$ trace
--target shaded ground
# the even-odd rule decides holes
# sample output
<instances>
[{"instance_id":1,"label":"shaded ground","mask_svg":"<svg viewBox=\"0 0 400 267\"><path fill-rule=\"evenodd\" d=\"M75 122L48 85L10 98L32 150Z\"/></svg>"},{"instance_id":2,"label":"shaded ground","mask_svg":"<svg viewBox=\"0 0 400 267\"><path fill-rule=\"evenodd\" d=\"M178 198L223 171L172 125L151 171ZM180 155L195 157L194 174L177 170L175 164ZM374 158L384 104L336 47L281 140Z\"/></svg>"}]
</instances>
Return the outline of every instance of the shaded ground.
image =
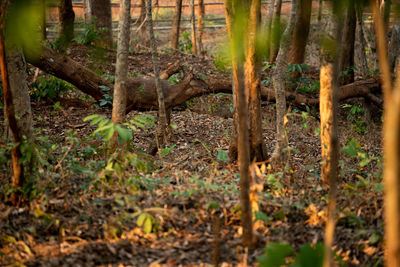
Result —
<instances>
[{"instance_id":1,"label":"shaded ground","mask_svg":"<svg viewBox=\"0 0 400 267\"><path fill-rule=\"evenodd\" d=\"M129 266L210 266L218 246L221 266L235 266L247 258L251 266L263 252L263 248L270 242L286 242L297 248L304 244L322 242L325 214L327 191L319 179L320 150L318 115L313 108L291 107L287 127L291 154L288 169L267 169L258 182L264 189L258 196L260 209L266 216L257 230L258 238L257 247L246 254L240 243L239 180L237 166L227 162L225 157L229 142L229 133L232 122L230 115L230 96L221 94L206 96L193 100L172 112L172 123L176 125L169 149L162 158L148 156L142 152L154 138L154 127L150 124L135 132L131 148L125 158L136 156L135 160L123 166L123 170L107 175L105 168L109 156L101 138L89 137L95 128L82 120L87 116L95 113L110 117L110 110L93 106L77 93L68 92L60 102L62 110L53 106L55 101L43 100L33 104L35 128L42 131L38 149L49 163L37 163L35 186L29 191L34 199L28 208L14 208L6 205L8 198L6 183L9 176L10 163L0 165L1 190L0 219L0 264L8 265L19 262L27 266L101 266L122 264ZM341 174L338 209L339 217L336 235L336 252L348 266L383 266L383 241L381 165L381 127L378 112L369 120L359 112L352 112L353 106L363 110L356 100L342 107L340 116ZM110 52L90 51L75 46L68 54L105 76L113 74L113 56ZM228 75L216 72L213 63L196 58L181 55L163 54L161 58L162 67L178 59L207 76L224 77ZM262 103L264 139L269 152L273 151L275 135L275 114L274 103ZM132 55L129 71L132 76L152 72L150 54L142 51ZM137 226L137 213L151 215L153 232L145 235L143 228ZM7 158L6 145L2 138L0 150ZM144 113L131 112L129 119ZM106 58L99 62L98 56ZM152 110L146 114L156 115ZM349 143L350 138L357 140Z\"/></svg>"}]
</instances>

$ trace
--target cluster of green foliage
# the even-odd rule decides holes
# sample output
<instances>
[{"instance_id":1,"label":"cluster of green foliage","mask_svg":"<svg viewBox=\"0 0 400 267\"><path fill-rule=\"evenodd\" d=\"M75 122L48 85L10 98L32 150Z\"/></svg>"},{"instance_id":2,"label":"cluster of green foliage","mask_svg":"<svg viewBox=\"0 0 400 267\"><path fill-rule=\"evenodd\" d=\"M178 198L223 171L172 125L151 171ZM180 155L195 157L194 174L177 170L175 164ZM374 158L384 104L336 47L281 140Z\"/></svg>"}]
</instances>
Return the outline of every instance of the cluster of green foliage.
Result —
<instances>
[{"instance_id":1,"label":"cluster of green foliage","mask_svg":"<svg viewBox=\"0 0 400 267\"><path fill-rule=\"evenodd\" d=\"M191 31L185 31L187 30L183 31L181 36L179 39L179 49L184 52L191 54L192 54L192 46L193 46L191 38Z\"/></svg>"},{"instance_id":2,"label":"cluster of green foliage","mask_svg":"<svg viewBox=\"0 0 400 267\"><path fill-rule=\"evenodd\" d=\"M70 91L74 91L74 86L64 81L53 76L43 76L38 78L37 82L32 83L30 93L34 101L39 101L45 98L56 99Z\"/></svg>"},{"instance_id":3,"label":"cluster of green foliage","mask_svg":"<svg viewBox=\"0 0 400 267\"><path fill-rule=\"evenodd\" d=\"M105 36L102 34L107 31L108 31L108 28L101 28L97 29L95 25L95 18L93 18L90 23L86 24L84 24L84 31L79 36L74 39L78 44L89 45L93 45L97 42L99 41L104 40Z\"/></svg>"}]
</instances>

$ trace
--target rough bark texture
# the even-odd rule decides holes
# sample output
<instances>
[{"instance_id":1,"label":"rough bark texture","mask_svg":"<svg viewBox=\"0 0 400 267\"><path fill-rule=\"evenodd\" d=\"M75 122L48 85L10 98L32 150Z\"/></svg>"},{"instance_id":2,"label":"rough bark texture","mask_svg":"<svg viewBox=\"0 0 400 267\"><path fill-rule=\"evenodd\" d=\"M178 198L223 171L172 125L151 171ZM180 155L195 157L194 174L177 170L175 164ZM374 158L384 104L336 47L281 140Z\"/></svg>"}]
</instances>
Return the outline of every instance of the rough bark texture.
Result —
<instances>
[{"instance_id":1,"label":"rough bark texture","mask_svg":"<svg viewBox=\"0 0 400 267\"><path fill-rule=\"evenodd\" d=\"M275 0L271 0L267 8L267 12L265 20L264 26L266 30L267 42L266 54L269 55L270 55L271 42L272 38L272 30L273 14L274 10Z\"/></svg>"},{"instance_id":2,"label":"rough bark texture","mask_svg":"<svg viewBox=\"0 0 400 267\"><path fill-rule=\"evenodd\" d=\"M356 2L356 9L357 25L356 30L359 46L360 47L356 50L358 51L358 56L360 64L359 68L361 73L362 77L365 78L369 75L367 58L365 49L367 45L366 46L366 41L364 37L364 33L363 10L363 6L360 2Z\"/></svg>"},{"instance_id":3,"label":"rough bark texture","mask_svg":"<svg viewBox=\"0 0 400 267\"><path fill-rule=\"evenodd\" d=\"M274 12L272 20L271 38L270 47L270 51L269 60L271 63L275 62L276 57L277 57L280 44L281 33L280 32L281 22L280 18L281 16L282 0L275 0Z\"/></svg>"},{"instance_id":4,"label":"rough bark texture","mask_svg":"<svg viewBox=\"0 0 400 267\"><path fill-rule=\"evenodd\" d=\"M400 69L397 72L397 79L395 87L390 97L390 102L385 103L384 134L384 153L385 157L384 162L384 178L385 192L384 196L385 216L385 238L386 242L385 257L386 258L385 265L388 266L400 266L400 178L400 108Z\"/></svg>"},{"instance_id":5,"label":"rough bark texture","mask_svg":"<svg viewBox=\"0 0 400 267\"><path fill-rule=\"evenodd\" d=\"M347 6L346 15L343 34L342 40L343 44L339 60L339 70L341 73L340 80L340 84L346 84L354 82L354 53L355 39L356 21L355 0L350 0L345 2L347 2Z\"/></svg>"},{"instance_id":6,"label":"rough bark texture","mask_svg":"<svg viewBox=\"0 0 400 267\"><path fill-rule=\"evenodd\" d=\"M279 161L283 161L286 159L284 150L287 146L287 138L285 130L284 120L286 113L285 83L285 78L287 66L286 57L290 47L290 37L292 36L294 28L294 24L296 14L297 6L300 0L293 0L291 10L289 22L283 34L281 39L279 52L277 57L276 64L273 74L273 82L275 90L276 98L276 127L277 131L276 136L276 143L275 148L273 154L273 158Z\"/></svg>"},{"instance_id":7,"label":"rough bark texture","mask_svg":"<svg viewBox=\"0 0 400 267\"><path fill-rule=\"evenodd\" d=\"M151 0L147 0L147 13L146 19L147 19L151 48L152 59L154 71L155 79L155 85L157 93L158 105L158 115L157 140L157 147L160 148L167 140L166 134L167 120L166 110L165 103L164 94L160 79L159 60L157 52L157 44L154 35L152 16L152 11Z\"/></svg>"},{"instance_id":8,"label":"rough bark texture","mask_svg":"<svg viewBox=\"0 0 400 267\"><path fill-rule=\"evenodd\" d=\"M122 123L125 121L126 107L126 87L128 68L129 45L130 25L130 14L131 0L122 0L120 5L119 20L118 47L117 45L117 49L116 69L115 74L115 83L113 95L113 100L112 119L114 123Z\"/></svg>"},{"instance_id":9,"label":"rough bark texture","mask_svg":"<svg viewBox=\"0 0 400 267\"><path fill-rule=\"evenodd\" d=\"M11 32L7 30L8 26L6 23L6 12L11 2L5 1L0 4L0 60L2 79L2 84L4 95L5 112L16 146L13 147L11 154L12 158L13 174L12 181L13 187L17 190L21 189L24 183L24 169L22 163L19 161L21 157L20 144L23 140L23 135L29 140L32 134L32 117L29 92L27 85L26 65L20 45L13 42L13 38L6 38ZM12 194L11 199L13 205L19 205L23 202L23 198L19 191Z\"/></svg>"},{"instance_id":10,"label":"rough bark texture","mask_svg":"<svg viewBox=\"0 0 400 267\"><path fill-rule=\"evenodd\" d=\"M224 4L229 37L232 57L233 80L234 90L234 95L236 95L237 123L238 123L237 130L238 156L240 175L241 205L241 218L243 233L243 243L244 247L253 247L253 241L252 213L251 209L249 195L250 191L249 171L250 157L249 145L248 114L246 96L243 63L243 55L244 55L242 39L239 38L243 32L243 25L239 25L239 15L243 16L245 13L245 5L244 5L238 1L225 0Z\"/></svg>"},{"instance_id":11,"label":"rough bark texture","mask_svg":"<svg viewBox=\"0 0 400 267\"><path fill-rule=\"evenodd\" d=\"M394 19L391 36L389 50L389 64L391 72L393 72L396 66L398 61L398 57L400 49L400 18L397 16L395 16ZM395 3L396 5L400 6L400 0L396 0Z\"/></svg>"},{"instance_id":12,"label":"rough bark texture","mask_svg":"<svg viewBox=\"0 0 400 267\"><path fill-rule=\"evenodd\" d=\"M108 48L112 48L113 44L112 33L112 24L111 9L111 5L110 0L87 0L87 4L88 14L90 20L95 19L95 23L96 29L100 31L103 39L99 41L97 45L104 46Z\"/></svg>"},{"instance_id":13,"label":"rough bark texture","mask_svg":"<svg viewBox=\"0 0 400 267\"><path fill-rule=\"evenodd\" d=\"M334 236L336 219L336 200L338 177L339 147L337 122L338 88L338 81L339 57L341 45L343 20L341 15L343 11L334 7L333 8L337 13L332 16L332 22L333 28L331 33L326 32L326 40L322 46L321 51L320 88L321 144L321 154L322 158L321 169L321 180L329 184L328 203L328 211L327 220L325 228L325 255L323 265L325 267L335 266L332 254L332 248L334 240Z\"/></svg>"},{"instance_id":14,"label":"rough bark texture","mask_svg":"<svg viewBox=\"0 0 400 267\"><path fill-rule=\"evenodd\" d=\"M204 19L205 11L204 0L199 0L198 3L198 30L197 34L198 34L197 38L198 44L198 51L200 55L204 55L205 50L204 52L202 41L203 37L204 25Z\"/></svg>"},{"instance_id":15,"label":"rough bark texture","mask_svg":"<svg viewBox=\"0 0 400 267\"><path fill-rule=\"evenodd\" d=\"M75 14L73 10L72 1L73 0L60 0L59 5L59 40L61 44L65 45L72 41L74 37L74 24Z\"/></svg>"},{"instance_id":16,"label":"rough bark texture","mask_svg":"<svg viewBox=\"0 0 400 267\"><path fill-rule=\"evenodd\" d=\"M182 4L182 0L176 0L175 13L172 26L171 35L171 44L170 44L172 49L178 49L179 39L180 26L181 14Z\"/></svg>"},{"instance_id":17,"label":"rough bark texture","mask_svg":"<svg viewBox=\"0 0 400 267\"><path fill-rule=\"evenodd\" d=\"M191 7L191 31L192 49L192 53L196 55L198 54L197 44L196 31L196 24L195 9L195 5L194 0L191 0L190 9Z\"/></svg>"},{"instance_id":18,"label":"rough bark texture","mask_svg":"<svg viewBox=\"0 0 400 267\"><path fill-rule=\"evenodd\" d=\"M295 22L291 43L290 49L288 52L287 59L288 63L295 64L300 64L304 62L305 50L308 38L310 26L311 11L311 7L312 1L310 0L300 0L298 6L297 6Z\"/></svg>"},{"instance_id":19,"label":"rough bark texture","mask_svg":"<svg viewBox=\"0 0 400 267\"><path fill-rule=\"evenodd\" d=\"M249 116L250 150L250 154L251 160L255 159L257 161L266 160L267 156L266 148L263 141L262 130L261 102L260 79L258 74L260 68L256 52L256 40L260 22L259 19L259 15L261 11L261 0L253 0L251 5L247 41L245 69L245 83L248 100L248 106L250 117Z\"/></svg>"}]
</instances>

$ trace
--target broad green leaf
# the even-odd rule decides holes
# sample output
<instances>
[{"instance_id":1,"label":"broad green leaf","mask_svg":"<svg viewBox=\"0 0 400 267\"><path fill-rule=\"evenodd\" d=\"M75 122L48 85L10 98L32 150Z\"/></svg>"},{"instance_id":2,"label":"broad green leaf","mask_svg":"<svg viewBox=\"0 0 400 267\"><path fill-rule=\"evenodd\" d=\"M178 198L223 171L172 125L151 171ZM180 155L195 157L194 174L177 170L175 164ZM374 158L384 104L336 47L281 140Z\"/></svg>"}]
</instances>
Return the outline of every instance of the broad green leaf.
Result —
<instances>
[{"instance_id":1,"label":"broad green leaf","mask_svg":"<svg viewBox=\"0 0 400 267\"><path fill-rule=\"evenodd\" d=\"M147 216L144 222L143 229L144 233L149 234L147 233L151 233L152 229L152 218L149 216L151 215Z\"/></svg>"},{"instance_id":2,"label":"broad green leaf","mask_svg":"<svg viewBox=\"0 0 400 267\"><path fill-rule=\"evenodd\" d=\"M303 245L300 249L300 251L297 255L294 263L289 266L294 267L321 267L323 263L324 253L324 246L322 243L318 243L315 247L312 247L308 244Z\"/></svg>"},{"instance_id":3,"label":"broad green leaf","mask_svg":"<svg viewBox=\"0 0 400 267\"><path fill-rule=\"evenodd\" d=\"M142 215L141 213L137 220L137 224L139 227L143 226L144 222L147 217L147 214L146 213L142 213Z\"/></svg>"},{"instance_id":4,"label":"broad green leaf","mask_svg":"<svg viewBox=\"0 0 400 267\"><path fill-rule=\"evenodd\" d=\"M282 243L271 243L266 246L265 250L265 254L263 255L257 260L261 267L279 267L285 264L285 258L293 254L293 249L290 245Z\"/></svg>"},{"instance_id":5,"label":"broad green leaf","mask_svg":"<svg viewBox=\"0 0 400 267\"><path fill-rule=\"evenodd\" d=\"M130 140L132 139L132 135L131 131L128 130L124 128L119 125L117 125L116 124L115 129L118 133L118 134L125 143L126 143Z\"/></svg>"}]
</instances>

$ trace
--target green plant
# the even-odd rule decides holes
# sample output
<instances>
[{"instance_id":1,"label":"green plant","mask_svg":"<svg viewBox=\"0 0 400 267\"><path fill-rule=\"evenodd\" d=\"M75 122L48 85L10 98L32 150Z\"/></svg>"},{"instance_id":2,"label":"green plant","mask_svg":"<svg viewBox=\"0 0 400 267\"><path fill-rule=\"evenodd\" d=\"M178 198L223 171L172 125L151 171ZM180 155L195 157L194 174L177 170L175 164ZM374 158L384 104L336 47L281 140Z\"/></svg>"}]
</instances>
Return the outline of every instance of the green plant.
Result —
<instances>
[{"instance_id":1,"label":"green plant","mask_svg":"<svg viewBox=\"0 0 400 267\"><path fill-rule=\"evenodd\" d=\"M110 95L112 89L104 85L101 85L100 88L104 93L103 92L103 97L100 101L99 105L102 106L108 105L112 105L113 99L112 95Z\"/></svg>"},{"instance_id":2,"label":"green plant","mask_svg":"<svg viewBox=\"0 0 400 267\"><path fill-rule=\"evenodd\" d=\"M367 125L365 121L363 121L363 117L365 114L365 110L361 105L357 103L358 104L344 104L343 103L342 108L347 109L349 109L349 114L348 112L347 118L349 121L353 123L353 128L356 133L362 134L366 133L367 129Z\"/></svg>"},{"instance_id":3,"label":"green plant","mask_svg":"<svg viewBox=\"0 0 400 267\"><path fill-rule=\"evenodd\" d=\"M257 260L261 267L277 267L281 266L300 267L318 267L322 266L324 255L324 245L321 243L319 243L314 246L307 244L301 245L299 252L295 254L293 249L290 245L283 243L269 243L265 249L265 253L260 257Z\"/></svg>"},{"instance_id":4,"label":"green plant","mask_svg":"<svg viewBox=\"0 0 400 267\"><path fill-rule=\"evenodd\" d=\"M294 88L296 90L300 90L298 91L307 93L314 92L318 92L320 88L320 85L318 80L314 80L307 77L303 77L301 74L305 73L304 72L309 70L310 68L307 64L303 63L301 64L288 64L287 71L288 75L286 75L287 83L288 87ZM301 75L299 77L293 78L292 73L294 73L297 72Z\"/></svg>"},{"instance_id":5,"label":"green plant","mask_svg":"<svg viewBox=\"0 0 400 267\"><path fill-rule=\"evenodd\" d=\"M192 54L192 52L191 50L193 45L192 42L191 37L191 33L192 32L184 30L186 31L183 31L181 36L179 39L179 49L182 51L186 52L190 54Z\"/></svg>"},{"instance_id":6,"label":"green plant","mask_svg":"<svg viewBox=\"0 0 400 267\"><path fill-rule=\"evenodd\" d=\"M79 36L74 39L78 44L88 45L92 45L96 42L105 39L105 36L102 34L107 31L108 31L108 28L104 28L96 29L95 22L95 18L93 18L89 24L84 24L84 29L83 33L79 34Z\"/></svg>"},{"instance_id":7,"label":"green plant","mask_svg":"<svg viewBox=\"0 0 400 267\"><path fill-rule=\"evenodd\" d=\"M31 96L32 96L34 101L39 101L44 98L46 98L55 99L68 92L74 90L74 87L70 84L64 81L53 76L48 76L50 77L43 76L45 77L39 77L37 81L33 83L32 84L32 88L30 92Z\"/></svg>"}]
</instances>

